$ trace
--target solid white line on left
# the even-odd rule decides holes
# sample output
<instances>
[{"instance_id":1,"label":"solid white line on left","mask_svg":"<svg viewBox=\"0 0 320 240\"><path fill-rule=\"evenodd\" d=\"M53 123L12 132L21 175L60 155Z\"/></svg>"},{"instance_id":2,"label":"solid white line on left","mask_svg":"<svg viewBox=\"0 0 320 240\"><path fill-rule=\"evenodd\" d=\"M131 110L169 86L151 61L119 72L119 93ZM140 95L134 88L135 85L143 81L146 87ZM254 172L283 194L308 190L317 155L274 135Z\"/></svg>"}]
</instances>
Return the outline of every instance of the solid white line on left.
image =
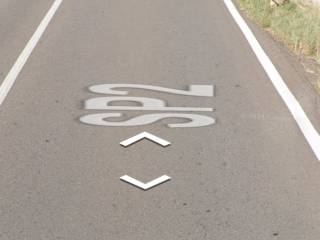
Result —
<instances>
[{"instance_id":1,"label":"solid white line on left","mask_svg":"<svg viewBox=\"0 0 320 240\"><path fill-rule=\"evenodd\" d=\"M32 53L49 24L51 20L60 6L63 1L64 0L55 0L54 2L41 22L21 53L5 78L0 87L0 106L2 105L7 96L28 59Z\"/></svg>"}]
</instances>

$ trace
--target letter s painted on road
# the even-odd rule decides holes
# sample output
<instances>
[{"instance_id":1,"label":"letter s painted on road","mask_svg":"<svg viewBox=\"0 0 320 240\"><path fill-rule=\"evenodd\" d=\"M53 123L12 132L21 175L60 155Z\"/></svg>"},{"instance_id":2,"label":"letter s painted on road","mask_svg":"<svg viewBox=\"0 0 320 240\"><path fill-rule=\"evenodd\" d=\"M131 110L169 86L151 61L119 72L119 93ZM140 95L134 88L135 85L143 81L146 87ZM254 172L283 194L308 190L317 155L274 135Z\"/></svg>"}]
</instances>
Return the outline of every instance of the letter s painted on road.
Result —
<instances>
[{"instance_id":1,"label":"letter s painted on road","mask_svg":"<svg viewBox=\"0 0 320 240\"><path fill-rule=\"evenodd\" d=\"M183 123L171 123L166 125L171 128L180 128L197 127L201 127L211 125L215 123L215 119L207 116L195 114L175 113L168 113L146 114L142 115L132 118L128 120L118 122L116 121L107 121L108 118L120 117L124 115L120 113L101 113L99 114L92 114L81 117L80 121L87 124L94 125L113 127L120 127L139 126L144 125L151 124L164 119L171 118L177 118L182 119L189 120L189 122Z\"/></svg>"}]
</instances>

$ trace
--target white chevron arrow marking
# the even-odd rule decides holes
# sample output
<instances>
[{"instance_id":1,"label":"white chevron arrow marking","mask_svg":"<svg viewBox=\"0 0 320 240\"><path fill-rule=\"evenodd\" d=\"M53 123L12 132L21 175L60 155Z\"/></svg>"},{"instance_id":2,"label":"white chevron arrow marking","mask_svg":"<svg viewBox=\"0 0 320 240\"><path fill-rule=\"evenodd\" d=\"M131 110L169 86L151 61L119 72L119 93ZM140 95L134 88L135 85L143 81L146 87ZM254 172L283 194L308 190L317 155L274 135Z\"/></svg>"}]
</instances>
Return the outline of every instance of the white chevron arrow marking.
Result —
<instances>
[{"instance_id":1,"label":"white chevron arrow marking","mask_svg":"<svg viewBox=\"0 0 320 240\"><path fill-rule=\"evenodd\" d=\"M170 176L164 175L147 183L142 183L142 182L135 179L127 175L123 175L125 176L120 177L120 179L128 183L133 185L146 191L147 190L167 181L168 181L172 178L168 177Z\"/></svg>"},{"instance_id":2,"label":"white chevron arrow marking","mask_svg":"<svg viewBox=\"0 0 320 240\"><path fill-rule=\"evenodd\" d=\"M125 147L130 146L130 145L139 141L143 139L148 139L164 147L165 147L171 144L171 143L163 139L151 134L147 132L143 132L139 134L123 141L119 144Z\"/></svg>"}]
</instances>

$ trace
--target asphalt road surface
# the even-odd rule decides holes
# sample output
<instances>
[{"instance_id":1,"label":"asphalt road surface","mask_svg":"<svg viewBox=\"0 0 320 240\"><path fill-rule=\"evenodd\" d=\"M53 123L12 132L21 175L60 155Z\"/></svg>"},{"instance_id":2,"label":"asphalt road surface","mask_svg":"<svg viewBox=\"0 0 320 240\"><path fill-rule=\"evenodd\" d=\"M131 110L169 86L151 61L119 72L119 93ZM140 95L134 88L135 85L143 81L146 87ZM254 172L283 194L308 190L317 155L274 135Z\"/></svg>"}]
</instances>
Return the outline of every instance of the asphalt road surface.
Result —
<instances>
[{"instance_id":1,"label":"asphalt road surface","mask_svg":"<svg viewBox=\"0 0 320 240\"><path fill-rule=\"evenodd\" d=\"M304 132L277 91L224 2L220 0L89 0L66 0L61 3L13 84L0 108L0 240L7 240L271 240L316 240L320 238L320 163ZM0 0L0 83L4 80L21 52L54 2L53 0L36 1ZM286 49L253 24L246 20L253 32L316 129L320 130L319 98L306 79L308 77L300 64ZM171 143L166 148L147 140L124 147L119 143L145 131ZM142 190L119 179L126 174L144 184L165 175L172 179L150 189ZM89 88L100 84L138 84L168 88L173 91L157 91L129 86L122 88L109 88L128 95L108 94L108 85ZM205 85L198 94L208 96L192 96L189 85ZM200 117L207 126L185 127L187 123L199 124ZM204 112L180 108L207 108ZM91 124L79 120L88 115ZM93 105L87 99L99 98ZM97 114L109 114L107 118L101 118ZM167 107L181 107L175 110ZM107 92L97 93L97 89Z\"/></svg>"}]
</instances>

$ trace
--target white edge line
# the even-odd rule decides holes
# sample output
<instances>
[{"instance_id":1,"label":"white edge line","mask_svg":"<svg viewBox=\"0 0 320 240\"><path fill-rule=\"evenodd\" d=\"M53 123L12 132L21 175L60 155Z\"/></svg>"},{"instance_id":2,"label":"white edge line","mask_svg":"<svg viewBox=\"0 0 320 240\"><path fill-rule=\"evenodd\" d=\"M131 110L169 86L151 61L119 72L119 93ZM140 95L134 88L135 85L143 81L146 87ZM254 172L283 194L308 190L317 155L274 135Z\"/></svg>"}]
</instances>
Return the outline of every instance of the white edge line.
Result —
<instances>
[{"instance_id":1,"label":"white edge line","mask_svg":"<svg viewBox=\"0 0 320 240\"><path fill-rule=\"evenodd\" d=\"M280 74L275 67L272 62L259 43L251 30L244 20L235 6L231 0L223 0L226 6L233 18L241 30L266 73L279 94L285 103L298 125L317 158L320 162L320 138L319 134L314 127L301 106L295 97L291 92L285 83Z\"/></svg>"},{"instance_id":2,"label":"white edge line","mask_svg":"<svg viewBox=\"0 0 320 240\"><path fill-rule=\"evenodd\" d=\"M39 41L41 37L45 31L51 20L55 14L61 4L63 0L55 0L51 7L32 36L12 67L11 69L2 83L0 87L0 106L1 106L15 82L19 74L23 68L29 57Z\"/></svg>"}]
</instances>

